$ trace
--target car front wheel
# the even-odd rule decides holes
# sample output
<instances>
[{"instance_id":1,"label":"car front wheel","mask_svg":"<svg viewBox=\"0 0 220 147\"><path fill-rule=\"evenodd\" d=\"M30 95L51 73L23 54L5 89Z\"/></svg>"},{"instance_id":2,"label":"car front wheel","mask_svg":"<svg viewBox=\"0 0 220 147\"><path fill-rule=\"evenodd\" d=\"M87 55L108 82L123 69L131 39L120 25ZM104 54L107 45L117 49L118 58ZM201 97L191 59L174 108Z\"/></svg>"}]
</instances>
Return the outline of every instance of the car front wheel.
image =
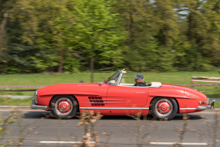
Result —
<instances>
[{"instance_id":1,"label":"car front wheel","mask_svg":"<svg viewBox=\"0 0 220 147\"><path fill-rule=\"evenodd\" d=\"M77 108L76 103L77 105L77 101L71 96L55 96L52 100L50 105L51 109L51 110L53 114L56 118L71 118L75 116Z\"/></svg>"},{"instance_id":2,"label":"car front wheel","mask_svg":"<svg viewBox=\"0 0 220 147\"><path fill-rule=\"evenodd\" d=\"M151 104L152 115L157 119L166 119L170 120L171 119L177 114L178 108L177 102L172 98L156 98L155 100L154 98Z\"/></svg>"}]
</instances>

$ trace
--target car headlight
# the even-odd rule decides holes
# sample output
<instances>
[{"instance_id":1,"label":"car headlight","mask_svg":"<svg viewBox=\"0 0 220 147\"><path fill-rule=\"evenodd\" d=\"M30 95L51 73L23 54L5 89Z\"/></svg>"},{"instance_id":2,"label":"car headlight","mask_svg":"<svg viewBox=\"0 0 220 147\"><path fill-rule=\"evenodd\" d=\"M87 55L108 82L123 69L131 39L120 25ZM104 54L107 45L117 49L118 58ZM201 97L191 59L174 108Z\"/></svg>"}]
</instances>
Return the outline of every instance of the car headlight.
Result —
<instances>
[{"instance_id":1,"label":"car headlight","mask_svg":"<svg viewBox=\"0 0 220 147\"><path fill-rule=\"evenodd\" d=\"M36 104L37 102L37 90L36 90L34 96L34 100Z\"/></svg>"},{"instance_id":2,"label":"car headlight","mask_svg":"<svg viewBox=\"0 0 220 147\"><path fill-rule=\"evenodd\" d=\"M205 104L209 104L209 99L205 101L199 101L200 106L201 105Z\"/></svg>"}]
</instances>

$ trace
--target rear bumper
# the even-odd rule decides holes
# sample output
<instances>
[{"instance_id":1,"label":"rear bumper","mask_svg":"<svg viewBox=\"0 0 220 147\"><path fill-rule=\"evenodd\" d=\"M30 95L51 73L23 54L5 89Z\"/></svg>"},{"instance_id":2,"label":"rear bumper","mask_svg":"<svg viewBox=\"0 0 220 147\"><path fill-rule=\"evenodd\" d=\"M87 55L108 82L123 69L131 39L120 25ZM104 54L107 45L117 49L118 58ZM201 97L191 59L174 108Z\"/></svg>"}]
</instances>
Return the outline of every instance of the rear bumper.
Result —
<instances>
[{"instance_id":1,"label":"rear bumper","mask_svg":"<svg viewBox=\"0 0 220 147\"><path fill-rule=\"evenodd\" d=\"M30 106L31 109L41 109L46 110L47 108L47 106L38 105L36 104L34 99L32 99L32 104Z\"/></svg>"},{"instance_id":2,"label":"rear bumper","mask_svg":"<svg viewBox=\"0 0 220 147\"><path fill-rule=\"evenodd\" d=\"M216 100L212 100L212 102L207 106L198 106L196 110L203 110L210 109L214 109L215 101Z\"/></svg>"}]
</instances>

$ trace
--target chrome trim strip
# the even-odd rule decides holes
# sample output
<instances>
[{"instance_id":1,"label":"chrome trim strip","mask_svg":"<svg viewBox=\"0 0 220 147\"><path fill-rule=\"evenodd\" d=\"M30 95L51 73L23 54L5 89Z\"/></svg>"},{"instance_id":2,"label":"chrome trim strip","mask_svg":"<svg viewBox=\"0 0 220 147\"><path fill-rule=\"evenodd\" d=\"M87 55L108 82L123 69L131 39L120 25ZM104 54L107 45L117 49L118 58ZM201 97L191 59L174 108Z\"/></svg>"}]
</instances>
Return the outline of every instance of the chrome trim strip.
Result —
<instances>
[{"instance_id":1,"label":"chrome trim strip","mask_svg":"<svg viewBox=\"0 0 220 147\"><path fill-rule=\"evenodd\" d=\"M119 108L109 107L102 107L104 108L96 107L80 107L80 109L101 109L106 110L110 109L115 110L141 110L139 109L143 110L147 110L150 108L123 108L117 107Z\"/></svg>"},{"instance_id":2,"label":"chrome trim strip","mask_svg":"<svg viewBox=\"0 0 220 147\"><path fill-rule=\"evenodd\" d=\"M113 100L110 99L108 100L102 100L105 101L122 101L120 99L116 100L111 99Z\"/></svg>"},{"instance_id":3,"label":"chrome trim strip","mask_svg":"<svg viewBox=\"0 0 220 147\"><path fill-rule=\"evenodd\" d=\"M211 104L210 102L210 109L214 109L215 104L215 100L212 100Z\"/></svg>"},{"instance_id":4,"label":"chrome trim strip","mask_svg":"<svg viewBox=\"0 0 220 147\"><path fill-rule=\"evenodd\" d=\"M117 80L117 85L119 85L123 76L123 72L121 72Z\"/></svg>"},{"instance_id":5,"label":"chrome trim strip","mask_svg":"<svg viewBox=\"0 0 220 147\"><path fill-rule=\"evenodd\" d=\"M37 102L37 90L36 90L34 96L34 100L36 104Z\"/></svg>"},{"instance_id":6,"label":"chrome trim strip","mask_svg":"<svg viewBox=\"0 0 220 147\"><path fill-rule=\"evenodd\" d=\"M196 110L198 108L180 108L180 110Z\"/></svg>"},{"instance_id":7,"label":"chrome trim strip","mask_svg":"<svg viewBox=\"0 0 220 147\"><path fill-rule=\"evenodd\" d=\"M90 102L90 104L126 104L128 103L122 102Z\"/></svg>"},{"instance_id":8,"label":"chrome trim strip","mask_svg":"<svg viewBox=\"0 0 220 147\"><path fill-rule=\"evenodd\" d=\"M46 110L47 108L47 106L43 106L34 104L31 104L30 107L32 109L41 109Z\"/></svg>"},{"instance_id":9,"label":"chrome trim strip","mask_svg":"<svg viewBox=\"0 0 220 147\"><path fill-rule=\"evenodd\" d=\"M198 106L196 110L205 110L209 108L209 106Z\"/></svg>"},{"instance_id":10,"label":"chrome trim strip","mask_svg":"<svg viewBox=\"0 0 220 147\"><path fill-rule=\"evenodd\" d=\"M122 99L89 99L89 101L120 101Z\"/></svg>"},{"instance_id":11,"label":"chrome trim strip","mask_svg":"<svg viewBox=\"0 0 220 147\"><path fill-rule=\"evenodd\" d=\"M103 104L128 104L126 103L120 102L122 103L118 102L119 103L115 102L106 102Z\"/></svg>"}]
</instances>

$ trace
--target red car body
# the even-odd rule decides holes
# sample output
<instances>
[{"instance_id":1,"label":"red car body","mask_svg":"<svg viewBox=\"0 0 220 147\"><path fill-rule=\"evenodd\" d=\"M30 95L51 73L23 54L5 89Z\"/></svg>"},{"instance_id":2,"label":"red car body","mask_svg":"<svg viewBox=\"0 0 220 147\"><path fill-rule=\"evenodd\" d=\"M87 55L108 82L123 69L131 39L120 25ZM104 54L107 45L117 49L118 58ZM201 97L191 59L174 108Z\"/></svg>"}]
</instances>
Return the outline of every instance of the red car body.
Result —
<instances>
[{"instance_id":1,"label":"red car body","mask_svg":"<svg viewBox=\"0 0 220 147\"><path fill-rule=\"evenodd\" d=\"M209 105L209 99L201 92L197 90L186 87L174 85L166 84L162 84L158 82L152 82L151 85L143 87L133 86L120 83L123 75L126 72L121 70L116 73L105 82L101 83L78 83L58 84L45 87L37 90L35 99L33 99L31 107L33 109L40 109L51 110L51 106L52 100L55 96L59 96L56 101L54 101L55 104L54 109L58 109L57 110L61 116L65 113L70 110L71 107L77 107L75 111L81 112L87 110L91 110L95 112L99 112L104 115L132 115L136 114L141 111L142 115L147 114L153 109L158 112L155 114L158 119L162 119L168 117L168 119L172 119L176 113L189 113L201 111L214 107L214 101ZM77 103L77 106L71 106L71 102L64 101L69 99L58 100L66 96L72 96ZM168 116L168 112L169 113L173 113L169 111L175 111L172 117ZM152 108L151 104L156 105Z\"/></svg>"}]
</instances>

